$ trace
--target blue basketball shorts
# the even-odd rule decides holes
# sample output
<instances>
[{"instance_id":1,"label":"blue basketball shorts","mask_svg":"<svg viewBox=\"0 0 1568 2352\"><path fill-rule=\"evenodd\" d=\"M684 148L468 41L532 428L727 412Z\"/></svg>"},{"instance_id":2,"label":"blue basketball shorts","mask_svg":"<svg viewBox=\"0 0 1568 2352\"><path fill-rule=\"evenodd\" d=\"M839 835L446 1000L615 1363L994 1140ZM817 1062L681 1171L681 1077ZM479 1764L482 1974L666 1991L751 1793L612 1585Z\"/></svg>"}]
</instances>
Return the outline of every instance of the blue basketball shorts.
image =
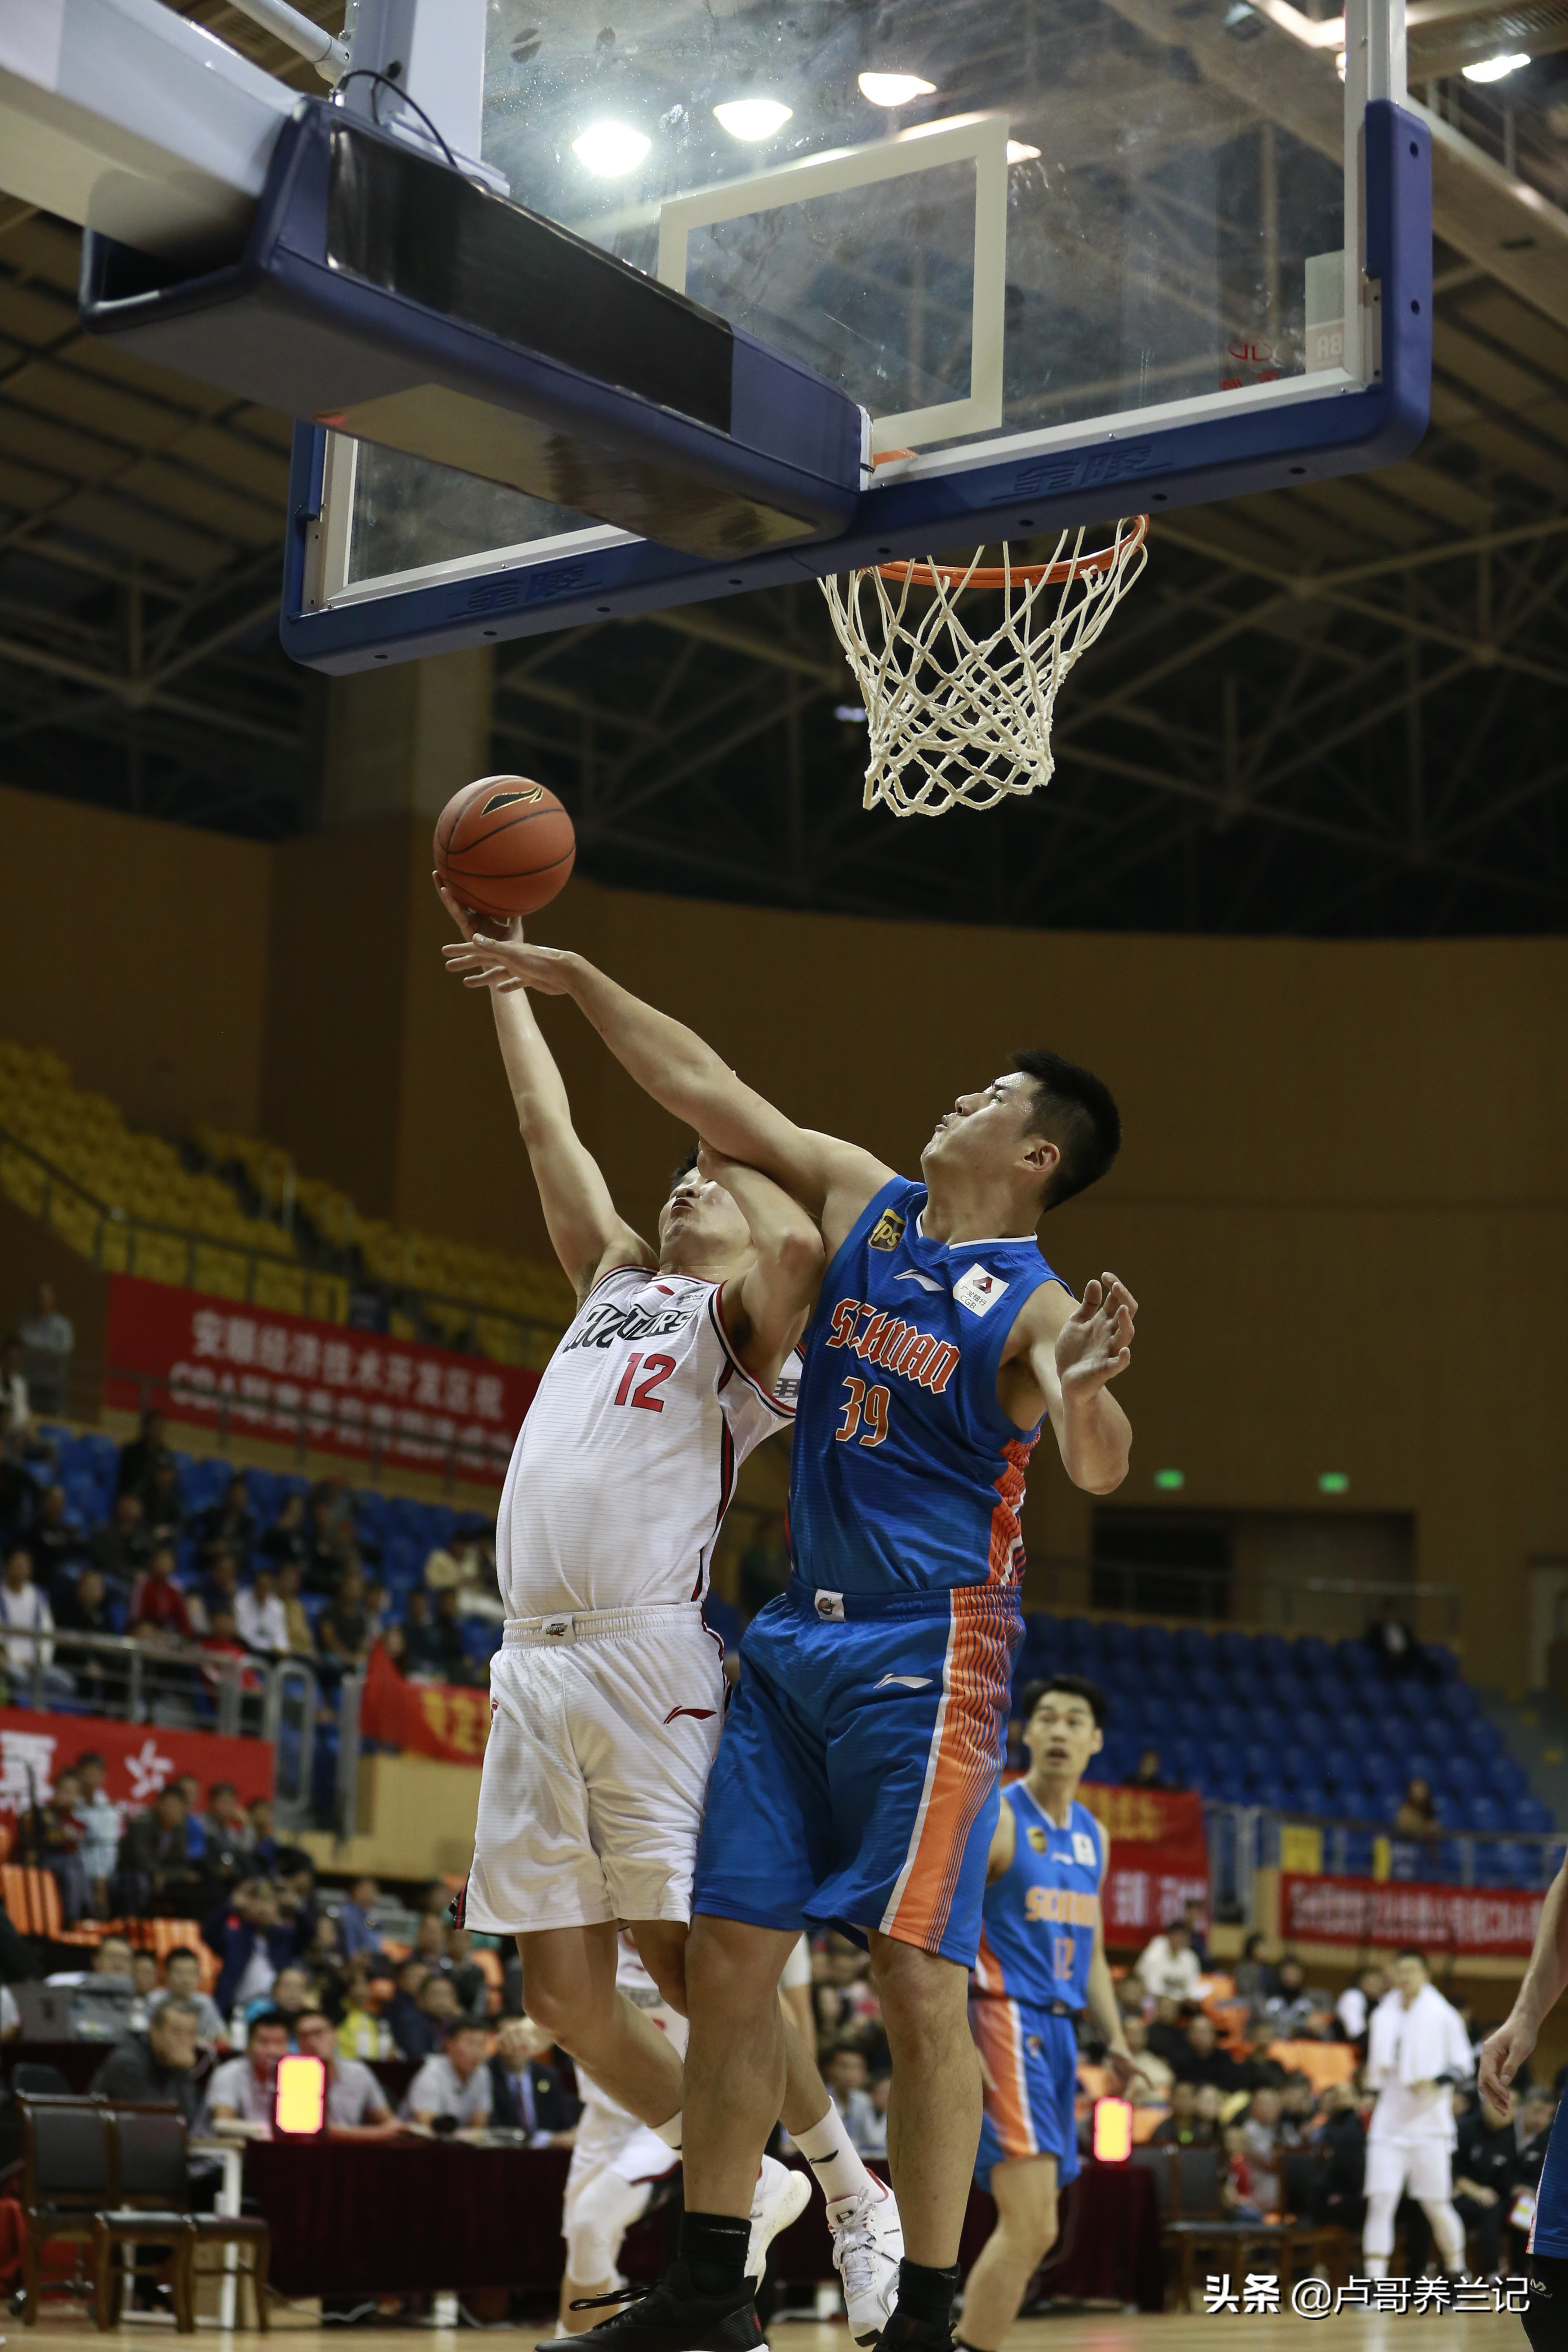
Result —
<instances>
[{"instance_id":1,"label":"blue basketball shorts","mask_svg":"<svg viewBox=\"0 0 1568 2352\"><path fill-rule=\"evenodd\" d=\"M998 1810L998 1777L1005 1757L1012 1660L1022 1633L1016 1593L978 1586L883 1596L818 1596L795 1582L757 1616L742 1642L742 1677L730 1705L710 1779L696 1867L693 1910L780 1930L832 1925L863 1938L873 1930L969 1967L976 1956L988 1853Z\"/></svg>"},{"instance_id":2,"label":"blue basketball shorts","mask_svg":"<svg viewBox=\"0 0 1568 2352\"><path fill-rule=\"evenodd\" d=\"M1529 2251L1551 2258L1568 2259L1568 2132L1563 2125L1563 2105L1560 2105L1552 2125L1547 2154L1536 2196L1535 2211L1529 2236Z\"/></svg>"},{"instance_id":3,"label":"blue basketball shorts","mask_svg":"<svg viewBox=\"0 0 1568 2352\"><path fill-rule=\"evenodd\" d=\"M988 2189L993 2165L1049 2154L1057 2158L1058 2187L1071 2180L1080 2169L1076 2123L1078 2046L1072 2021L1009 1999L979 1996L971 2001L971 2024L985 2073L984 2114L973 2179L982 2189Z\"/></svg>"}]
</instances>

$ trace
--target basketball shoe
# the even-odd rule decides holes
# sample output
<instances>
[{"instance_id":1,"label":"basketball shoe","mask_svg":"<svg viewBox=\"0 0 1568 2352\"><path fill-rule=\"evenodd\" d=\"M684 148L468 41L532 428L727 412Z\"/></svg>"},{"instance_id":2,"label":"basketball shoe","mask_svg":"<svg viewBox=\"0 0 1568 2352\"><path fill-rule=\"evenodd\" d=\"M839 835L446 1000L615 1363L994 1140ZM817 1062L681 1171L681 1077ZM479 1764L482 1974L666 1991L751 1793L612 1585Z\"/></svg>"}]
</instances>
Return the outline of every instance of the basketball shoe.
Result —
<instances>
[{"instance_id":1,"label":"basketball shoe","mask_svg":"<svg viewBox=\"0 0 1568 2352\"><path fill-rule=\"evenodd\" d=\"M833 2259L842 2283L849 2331L854 2343L863 2347L874 2345L882 2334L897 2303L903 2240L898 2207L890 2188L874 2178L870 2188L828 2204L827 2218L833 2235Z\"/></svg>"},{"instance_id":2,"label":"basketball shoe","mask_svg":"<svg viewBox=\"0 0 1568 2352\"><path fill-rule=\"evenodd\" d=\"M751 2231L746 2258L746 2276L753 2284L761 2280L765 2269L768 2249L773 2240L798 2218L811 2200L812 2185L809 2178L764 2155L750 2216Z\"/></svg>"},{"instance_id":3,"label":"basketball shoe","mask_svg":"<svg viewBox=\"0 0 1568 2352\"><path fill-rule=\"evenodd\" d=\"M697 2293L688 2265L678 2258L659 2283L647 2292L630 2285L605 2296L585 2299L581 2307L618 2303L626 2306L571 2341L597 2352L768 2352L755 2309L753 2284L748 2279L738 2288L716 2295ZM555 2352L553 2338L539 2342L535 2352Z\"/></svg>"}]
</instances>

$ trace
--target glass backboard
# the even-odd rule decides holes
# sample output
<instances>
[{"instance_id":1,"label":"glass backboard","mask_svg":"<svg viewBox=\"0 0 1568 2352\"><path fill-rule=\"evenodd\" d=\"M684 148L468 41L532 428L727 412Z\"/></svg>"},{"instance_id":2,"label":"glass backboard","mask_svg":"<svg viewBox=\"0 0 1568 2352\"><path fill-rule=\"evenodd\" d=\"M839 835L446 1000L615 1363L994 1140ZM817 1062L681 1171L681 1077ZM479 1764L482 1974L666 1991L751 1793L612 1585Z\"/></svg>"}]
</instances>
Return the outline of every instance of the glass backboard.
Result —
<instances>
[{"instance_id":1,"label":"glass backboard","mask_svg":"<svg viewBox=\"0 0 1568 2352\"><path fill-rule=\"evenodd\" d=\"M1431 262L1425 137L1392 105L1404 90L1403 0L1354 0L1343 19L1272 0L490 0L483 100L483 154L519 202L695 299L838 385L868 412L876 473L847 541L715 567L484 481L330 435L302 434L296 469L307 521L290 578L285 639L300 656L336 668L837 569L879 551L924 554L1061 523L1381 462L1410 444L1423 423L1429 296L1404 289ZM1399 334L1385 335L1377 298L1399 278Z\"/></svg>"}]
</instances>

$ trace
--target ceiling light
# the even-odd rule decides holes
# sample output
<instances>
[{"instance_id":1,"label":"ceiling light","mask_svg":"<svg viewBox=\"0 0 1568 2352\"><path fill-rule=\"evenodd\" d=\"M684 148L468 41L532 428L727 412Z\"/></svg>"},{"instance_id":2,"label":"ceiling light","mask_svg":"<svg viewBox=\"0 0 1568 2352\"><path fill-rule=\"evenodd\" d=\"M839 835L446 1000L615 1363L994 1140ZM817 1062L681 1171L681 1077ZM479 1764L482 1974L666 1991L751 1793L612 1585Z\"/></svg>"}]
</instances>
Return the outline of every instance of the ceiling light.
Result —
<instances>
[{"instance_id":1,"label":"ceiling light","mask_svg":"<svg viewBox=\"0 0 1568 2352\"><path fill-rule=\"evenodd\" d=\"M1006 160L1009 165L1039 159L1041 152L1037 147L1015 141L1009 140L1006 144Z\"/></svg>"},{"instance_id":2,"label":"ceiling light","mask_svg":"<svg viewBox=\"0 0 1568 2352\"><path fill-rule=\"evenodd\" d=\"M1499 56L1462 68L1465 79L1478 83L1489 83L1501 79L1531 62L1528 54L1516 53Z\"/></svg>"},{"instance_id":3,"label":"ceiling light","mask_svg":"<svg viewBox=\"0 0 1568 2352\"><path fill-rule=\"evenodd\" d=\"M778 101L763 99L730 100L714 107L713 113L723 129L736 139L747 142L760 142L772 138L792 117L794 110Z\"/></svg>"},{"instance_id":4,"label":"ceiling light","mask_svg":"<svg viewBox=\"0 0 1568 2352\"><path fill-rule=\"evenodd\" d=\"M639 166L649 152L651 142L646 135L616 121L594 124L573 142L573 152L587 171L597 176L611 178L622 176Z\"/></svg>"},{"instance_id":5,"label":"ceiling light","mask_svg":"<svg viewBox=\"0 0 1568 2352\"><path fill-rule=\"evenodd\" d=\"M889 108L900 107L921 97L936 94L936 86L922 79L910 75L863 72L858 77L858 86L863 95L873 104Z\"/></svg>"},{"instance_id":6,"label":"ceiling light","mask_svg":"<svg viewBox=\"0 0 1568 2352\"><path fill-rule=\"evenodd\" d=\"M839 722L855 725L868 724L868 715L863 707L857 705L842 704L835 707L835 717Z\"/></svg>"}]
</instances>

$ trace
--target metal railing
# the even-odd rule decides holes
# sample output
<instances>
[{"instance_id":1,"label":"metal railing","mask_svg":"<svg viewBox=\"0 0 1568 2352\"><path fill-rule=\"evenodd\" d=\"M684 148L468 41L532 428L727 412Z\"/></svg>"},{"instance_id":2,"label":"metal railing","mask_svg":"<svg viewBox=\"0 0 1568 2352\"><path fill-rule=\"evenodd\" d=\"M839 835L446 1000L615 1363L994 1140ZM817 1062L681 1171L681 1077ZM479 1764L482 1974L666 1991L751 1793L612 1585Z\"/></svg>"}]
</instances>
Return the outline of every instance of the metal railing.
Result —
<instances>
[{"instance_id":1,"label":"metal railing","mask_svg":"<svg viewBox=\"0 0 1568 2352\"><path fill-rule=\"evenodd\" d=\"M275 1805L280 1826L295 1830L309 1822L311 1802L314 1741L321 1696L312 1664L294 1656L274 1659L211 1651L179 1640L0 1628L0 1657L12 1700L42 1714L68 1708L72 1721L86 1724L95 1717L161 1728L266 1739L275 1749Z\"/></svg>"},{"instance_id":2,"label":"metal railing","mask_svg":"<svg viewBox=\"0 0 1568 2352\"><path fill-rule=\"evenodd\" d=\"M1501 1889L1505 1883L1487 1872L1486 1857L1504 1845L1528 1857L1528 1875L1510 1874L1505 1885L1534 1891L1548 1887L1568 1853L1568 1837L1562 1832L1487 1832L1440 1827L1420 1839L1395 1831L1388 1822L1340 1819L1207 1800L1204 1806L1209 1856L1211 1904L1226 1916L1239 1916L1249 1926L1257 1925L1256 1880L1259 1868L1280 1866L1282 1832L1292 1826L1314 1829L1321 1833L1321 1871L1328 1875L1365 1877L1368 1870L1351 1867L1352 1840L1387 1843L1387 1877L1392 1882Z\"/></svg>"},{"instance_id":3,"label":"metal railing","mask_svg":"<svg viewBox=\"0 0 1568 2352\"><path fill-rule=\"evenodd\" d=\"M1416 1631L1428 1640L1455 1634L1462 1619L1459 1589L1447 1583L1399 1580L1265 1575L1241 1580L1232 1570L1163 1562L1037 1553L1030 1557L1026 1589L1029 1603L1068 1615L1188 1622L1212 1629L1236 1623L1291 1633L1312 1631L1331 1639L1361 1635L1386 1601L1393 1599L1416 1621Z\"/></svg>"}]
</instances>

